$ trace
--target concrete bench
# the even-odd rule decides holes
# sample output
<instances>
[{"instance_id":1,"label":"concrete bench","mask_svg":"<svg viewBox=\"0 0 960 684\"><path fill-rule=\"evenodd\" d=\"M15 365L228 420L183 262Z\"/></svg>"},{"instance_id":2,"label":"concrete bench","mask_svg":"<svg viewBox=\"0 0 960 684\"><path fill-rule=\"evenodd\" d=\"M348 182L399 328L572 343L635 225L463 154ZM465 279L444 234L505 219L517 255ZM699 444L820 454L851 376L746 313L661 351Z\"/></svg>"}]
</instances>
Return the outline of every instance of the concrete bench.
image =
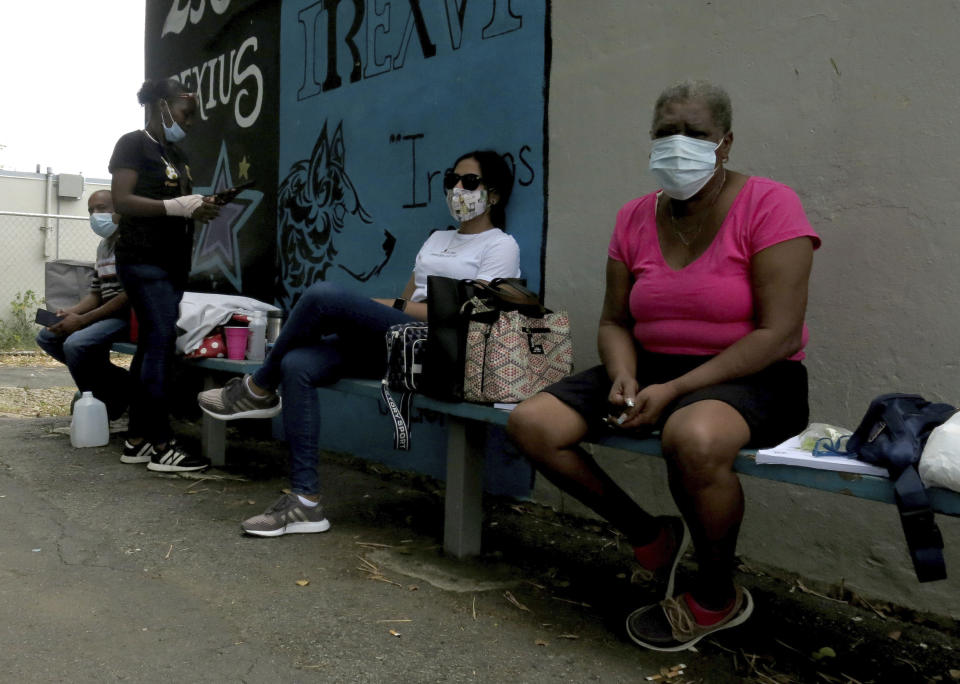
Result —
<instances>
[{"instance_id":1,"label":"concrete bench","mask_svg":"<svg viewBox=\"0 0 960 684\"><path fill-rule=\"evenodd\" d=\"M451 403L417 394L413 409L433 411L447 416L446 488L444 522L444 550L458 558L478 554L481 549L484 444L487 425L505 426L510 413L488 406L465 402ZM734 462L734 470L741 474L882 502L895 503L893 487L888 478L784 465L757 465L754 450L742 450ZM204 414L201 430L202 453L215 465L224 465L226 442L226 422L215 420ZM184 362L204 372L204 388L216 386L215 372L224 372L240 374L259 368L259 362L237 361L222 359L191 359ZM641 439L618 435L609 435L591 442L602 446L654 456L662 456L659 439L651 438ZM345 379L317 390L364 397L376 402L380 396L380 382L375 380ZM960 517L960 493L940 488L930 488L933 511ZM133 354L136 345L118 342L112 346L117 351ZM389 439L390 423L384 420L384 439Z\"/></svg>"}]
</instances>

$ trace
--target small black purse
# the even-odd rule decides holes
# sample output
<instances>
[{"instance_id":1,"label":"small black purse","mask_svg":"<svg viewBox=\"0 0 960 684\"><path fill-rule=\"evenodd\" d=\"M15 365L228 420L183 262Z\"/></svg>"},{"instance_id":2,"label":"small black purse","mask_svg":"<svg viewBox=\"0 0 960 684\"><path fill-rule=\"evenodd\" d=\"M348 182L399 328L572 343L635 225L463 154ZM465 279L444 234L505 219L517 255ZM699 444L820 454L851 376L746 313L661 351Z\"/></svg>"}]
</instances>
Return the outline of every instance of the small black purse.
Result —
<instances>
[{"instance_id":1,"label":"small black purse","mask_svg":"<svg viewBox=\"0 0 960 684\"><path fill-rule=\"evenodd\" d=\"M387 360L385 375L381 382L381 395L390 413L394 426L394 448L398 450L409 450L411 441L410 434L410 414L413 393L418 390L423 378L424 361L426 356L427 324L419 321L392 325L385 334ZM390 390L401 391L401 398L399 406L394 400Z\"/></svg>"}]
</instances>

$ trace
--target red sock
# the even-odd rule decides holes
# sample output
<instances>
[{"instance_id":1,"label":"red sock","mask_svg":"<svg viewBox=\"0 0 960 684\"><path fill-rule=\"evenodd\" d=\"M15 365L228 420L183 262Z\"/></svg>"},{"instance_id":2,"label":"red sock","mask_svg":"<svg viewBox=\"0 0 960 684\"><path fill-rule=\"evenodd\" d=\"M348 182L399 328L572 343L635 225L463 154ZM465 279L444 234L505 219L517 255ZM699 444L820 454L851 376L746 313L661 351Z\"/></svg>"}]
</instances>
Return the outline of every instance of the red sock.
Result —
<instances>
[{"instance_id":1,"label":"red sock","mask_svg":"<svg viewBox=\"0 0 960 684\"><path fill-rule=\"evenodd\" d=\"M670 559L676 547L676 543L671 534L669 526L663 526L655 540L643 546L634 546L634 554L638 563L649 570L657 570L666 564Z\"/></svg>"},{"instance_id":2,"label":"red sock","mask_svg":"<svg viewBox=\"0 0 960 684\"><path fill-rule=\"evenodd\" d=\"M735 597L730 600L726 607L720 610L713 610L705 608L698 603L696 601L690 593L686 593L682 596L698 624L702 626L711 626L721 621L729 615L735 604Z\"/></svg>"}]
</instances>

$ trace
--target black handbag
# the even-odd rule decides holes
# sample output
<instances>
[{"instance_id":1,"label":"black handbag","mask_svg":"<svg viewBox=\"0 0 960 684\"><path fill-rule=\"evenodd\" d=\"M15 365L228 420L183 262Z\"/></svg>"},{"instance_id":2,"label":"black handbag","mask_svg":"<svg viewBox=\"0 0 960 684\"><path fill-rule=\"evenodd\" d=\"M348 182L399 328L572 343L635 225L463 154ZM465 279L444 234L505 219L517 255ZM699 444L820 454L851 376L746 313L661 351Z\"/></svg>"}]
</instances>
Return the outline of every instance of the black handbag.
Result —
<instances>
[{"instance_id":1,"label":"black handbag","mask_svg":"<svg viewBox=\"0 0 960 684\"><path fill-rule=\"evenodd\" d=\"M470 311L466 309L471 299L475 296L497 309L523 309L543 310L536 295L525 287L525 280L518 278L497 278L486 284L468 279L462 280L441 276L427 276L428 331L427 340L427 359L419 391L435 398L448 401L462 401L464 396L464 373L466 345Z\"/></svg>"},{"instance_id":2,"label":"black handbag","mask_svg":"<svg viewBox=\"0 0 960 684\"><path fill-rule=\"evenodd\" d=\"M934 581L947 578L942 551L944 542L935 522L927 491L916 469L926 441L933 429L947 420L957 409L945 403L933 403L917 395L893 393L879 396L873 400L860 424L847 443L847 451L856 453L859 459L887 468L894 486L895 498L907 543L916 574L920 582Z\"/></svg>"}]
</instances>

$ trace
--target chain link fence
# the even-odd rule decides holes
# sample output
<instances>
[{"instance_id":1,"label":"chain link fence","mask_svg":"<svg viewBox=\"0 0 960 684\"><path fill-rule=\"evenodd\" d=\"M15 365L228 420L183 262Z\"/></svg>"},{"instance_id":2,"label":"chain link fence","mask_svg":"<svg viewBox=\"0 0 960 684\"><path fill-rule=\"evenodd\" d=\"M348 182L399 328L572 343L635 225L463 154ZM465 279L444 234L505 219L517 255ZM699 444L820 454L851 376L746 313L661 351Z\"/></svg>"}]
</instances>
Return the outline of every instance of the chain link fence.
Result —
<instances>
[{"instance_id":1,"label":"chain link fence","mask_svg":"<svg viewBox=\"0 0 960 684\"><path fill-rule=\"evenodd\" d=\"M4 211L0 210L0 233L3 237L3 246L0 250L0 348L10 348L32 339L38 329L33 320L36 308L43 305L45 297L45 264L57 260L72 260L93 263L100 238L91 231L88 217Z\"/></svg>"}]
</instances>

